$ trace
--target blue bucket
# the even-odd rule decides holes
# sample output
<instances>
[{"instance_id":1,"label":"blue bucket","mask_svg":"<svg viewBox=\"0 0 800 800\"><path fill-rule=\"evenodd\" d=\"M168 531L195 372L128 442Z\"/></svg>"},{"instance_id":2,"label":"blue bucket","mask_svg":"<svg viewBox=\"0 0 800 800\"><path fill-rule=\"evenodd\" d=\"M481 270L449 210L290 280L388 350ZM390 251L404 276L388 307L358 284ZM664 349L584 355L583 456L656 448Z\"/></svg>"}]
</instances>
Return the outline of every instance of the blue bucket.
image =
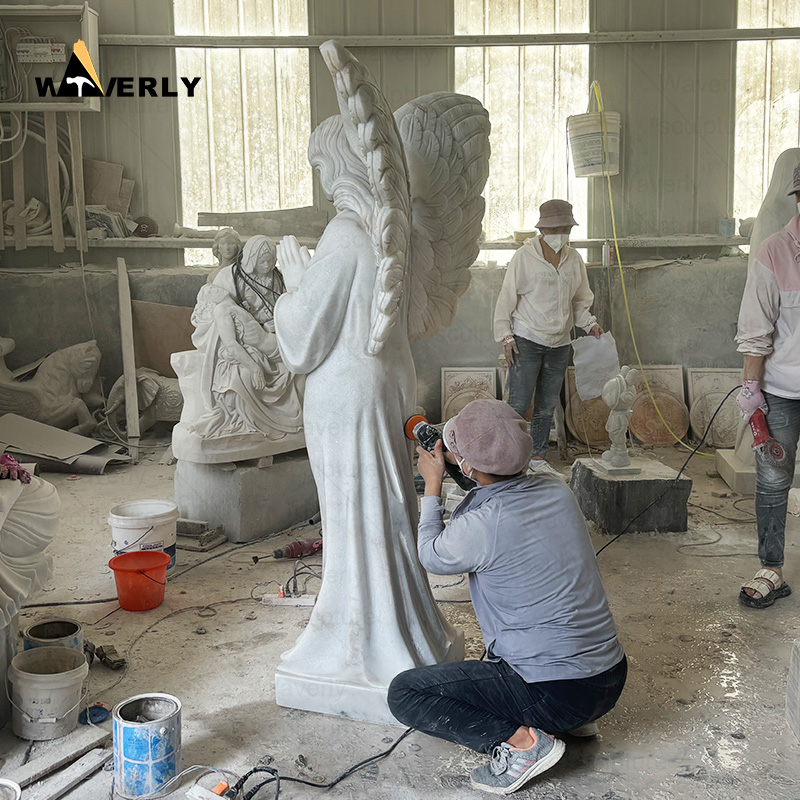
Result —
<instances>
[{"instance_id":1,"label":"blue bucket","mask_svg":"<svg viewBox=\"0 0 800 800\"><path fill-rule=\"evenodd\" d=\"M175 697L161 692L134 696L116 705L112 712L113 726L114 774L115 792L125 798L137 798L158 792L181 771L181 702Z\"/></svg>"}]
</instances>

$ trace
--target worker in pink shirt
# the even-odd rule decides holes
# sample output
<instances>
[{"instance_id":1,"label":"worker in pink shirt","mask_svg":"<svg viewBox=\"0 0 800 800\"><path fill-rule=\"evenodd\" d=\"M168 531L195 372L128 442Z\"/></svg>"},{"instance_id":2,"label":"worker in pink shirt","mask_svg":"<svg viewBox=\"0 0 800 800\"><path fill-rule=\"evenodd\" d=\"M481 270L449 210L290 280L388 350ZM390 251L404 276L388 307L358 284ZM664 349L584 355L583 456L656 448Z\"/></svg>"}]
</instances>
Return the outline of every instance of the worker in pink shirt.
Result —
<instances>
[{"instance_id":1,"label":"worker in pink shirt","mask_svg":"<svg viewBox=\"0 0 800 800\"><path fill-rule=\"evenodd\" d=\"M745 606L764 609L792 592L783 578L784 548L788 495L793 481L800 426L800 163L795 167L789 195L794 195L799 211L784 228L763 243L750 267L740 310L737 335L738 351L744 354L744 383L736 401L746 421L758 408L765 411L771 435L783 445L787 456L782 466L776 466L756 449L756 512L761 570L741 588L740 599Z\"/></svg>"}]
</instances>

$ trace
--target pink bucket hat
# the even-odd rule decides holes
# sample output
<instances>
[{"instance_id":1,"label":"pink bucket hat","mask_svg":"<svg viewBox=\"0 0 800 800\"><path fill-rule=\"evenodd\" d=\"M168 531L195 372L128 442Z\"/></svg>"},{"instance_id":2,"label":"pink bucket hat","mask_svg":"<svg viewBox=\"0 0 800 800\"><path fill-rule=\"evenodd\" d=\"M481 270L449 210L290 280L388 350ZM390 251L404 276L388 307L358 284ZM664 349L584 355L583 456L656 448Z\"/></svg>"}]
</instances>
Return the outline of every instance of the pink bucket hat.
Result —
<instances>
[{"instance_id":1,"label":"pink bucket hat","mask_svg":"<svg viewBox=\"0 0 800 800\"><path fill-rule=\"evenodd\" d=\"M574 218L572 205L567 201L556 199L545 201L539 208L540 216L539 220L536 224L536 228L554 228L566 226L575 226L578 224Z\"/></svg>"},{"instance_id":2,"label":"pink bucket hat","mask_svg":"<svg viewBox=\"0 0 800 800\"><path fill-rule=\"evenodd\" d=\"M528 425L507 403L498 400L480 399L468 403L456 417L448 421L443 432L444 442L448 450L465 459L472 467L489 474L507 476L519 474L527 465L533 450L533 443L527 429Z\"/></svg>"},{"instance_id":3,"label":"pink bucket hat","mask_svg":"<svg viewBox=\"0 0 800 800\"><path fill-rule=\"evenodd\" d=\"M793 172L793 176L792 180L791 189L787 194L789 195L793 195L800 192L800 163L795 168Z\"/></svg>"}]
</instances>

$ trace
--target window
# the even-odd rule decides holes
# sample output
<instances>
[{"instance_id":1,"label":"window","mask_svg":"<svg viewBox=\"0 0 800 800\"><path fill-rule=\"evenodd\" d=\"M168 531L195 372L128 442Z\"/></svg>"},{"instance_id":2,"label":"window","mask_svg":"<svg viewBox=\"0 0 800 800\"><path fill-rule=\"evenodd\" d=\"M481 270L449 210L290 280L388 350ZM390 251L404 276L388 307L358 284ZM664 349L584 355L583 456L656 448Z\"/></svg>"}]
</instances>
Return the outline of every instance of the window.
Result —
<instances>
[{"instance_id":1,"label":"window","mask_svg":"<svg viewBox=\"0 0 800 800\"><path fill-rule=\"evenodd\" d=\"M556 197L572 201L579 226L574 232L576 238L586 236L588 181L574 178L571 163L567 179L566 121L568 116L586 111L589 85L589 47L584 45L556 46L457 48L455 52L455 90L477 97L489 111L492 127L490 173L485 192L487 208L484 226L487 238L493 240L511 236L514 230L532 229L538 219L538 206L547 199ZM455 33L463 35L574 32L589 31L589 0L455 0Z\"/></svg>"},{"instance_id":2,"label":"window","mask_svg":"<svg viewBox=\"0 0 800 800\"><path fill-rule=\"evenodd\" d=\"M734 214L738 219L756 215L767 190L773 166L779 154L788 148L800 146L800 65L797 40L739 42L737 46L734 200ZM767 3L762 0L738 0L738 23L740 28L800 27L800 4L793 0L777 0Z\"/></svg>"},{"instance_id":3,"label":"window","mask_svg":"<svg viewBox=\"0 0 800 800\"><path fill-rule=\"evenodd\" d=\"M260 49L180 48L176 49L177 75L202 76L195 98L179 97L180 142L183 224L195 228L199 211L227 212L264 210L312 205L312 173L306 155L310 129L309 57L307 49ZM181 35L304 35L308 33L307 0L174 0L175 33ZM210 255L202 252L198 255L187 253L187 263L209 262Z\"/></svg>"}]
</instances>

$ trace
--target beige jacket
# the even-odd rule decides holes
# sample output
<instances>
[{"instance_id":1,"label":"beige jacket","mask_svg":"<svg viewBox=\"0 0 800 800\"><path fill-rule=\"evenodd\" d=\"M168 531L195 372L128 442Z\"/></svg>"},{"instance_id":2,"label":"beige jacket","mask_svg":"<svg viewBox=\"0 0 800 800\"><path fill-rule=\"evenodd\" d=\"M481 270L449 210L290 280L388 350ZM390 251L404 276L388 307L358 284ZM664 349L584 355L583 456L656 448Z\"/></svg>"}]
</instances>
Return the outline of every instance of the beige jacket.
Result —
<instances>
[{"instance_id":1,"label":"beige jacket","mask_svg":"<svg viewBox=\"0 0 800 800\"><path fill-rule=\"evenodd\" d=\"M528 239L510 261L496 305L494 321L494 337L497 342L512 333L536 340L550 347L556 347L570 343L573 324L587 332L597 323L590 311L594 296L590 288L585 264L578 252L567 245L562 250L558 269L554 268L543 256L540 239Z\"/></svg>"}]
</instances>

